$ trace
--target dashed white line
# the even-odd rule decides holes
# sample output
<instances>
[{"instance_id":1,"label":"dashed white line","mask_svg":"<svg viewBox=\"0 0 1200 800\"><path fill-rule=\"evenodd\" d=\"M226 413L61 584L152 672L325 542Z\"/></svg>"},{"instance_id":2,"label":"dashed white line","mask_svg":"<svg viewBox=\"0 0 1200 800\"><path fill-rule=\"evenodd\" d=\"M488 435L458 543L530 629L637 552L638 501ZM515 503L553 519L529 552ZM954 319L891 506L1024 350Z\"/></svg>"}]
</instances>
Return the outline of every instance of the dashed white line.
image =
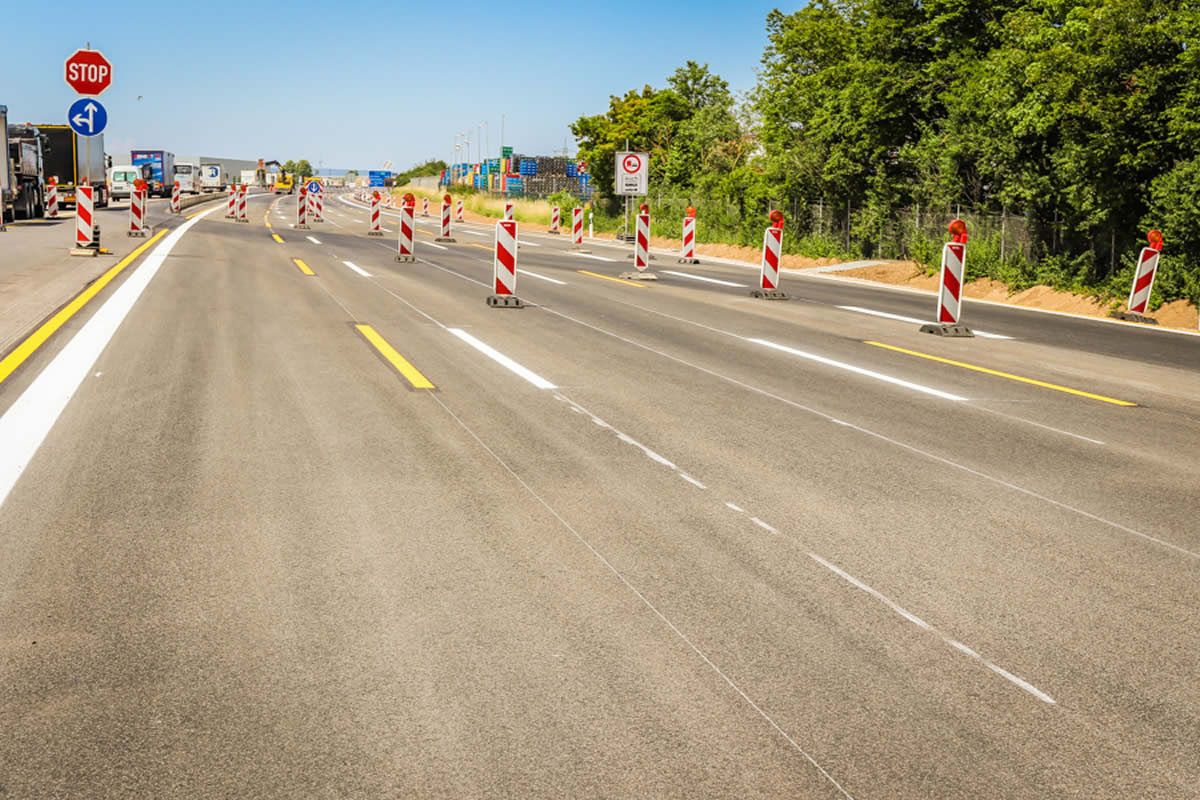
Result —
<instances>
[{"instance_id":1,"label":"dashed white line","mask_svg":"<svg viewBox=\"0 0 1200 800\"><path fill-rule=\"evenodd\" d=\"M432 242L421 241L422 246L428 246L440 250L445 250L449 249L445 246Z\"/></svg>"},{"instance_id":2,"label":"dashed white line","mask_svg":"<svg viewBox=\"0 0 1200 800\"><path fill-rule=\"evenodd\" d=\"M678 472L679 477L701 489L707 489L707 487L701 482L687 474L682 472Z\"/></svg>"},{"instance_id":3,"label":"dashed white line","mask_svg":"<svg viewBox=\"0 0 1200 800\"><path fill-rule=\"evenodd\" d=\"M567 285L567 282L545 276L522 269L518 268L517 271L522 274L545 281L560 285Z\"/></svg>"},{"instance_id":4,"label":"dashed white line","mask_svg":"<svg viewBox=\"0 0 1200 800\"><path fill-rule=\"evenodd\" d=\"M587 253L568 251L573 255L586 258L608 262L613 262L616 260Z\"/></svg>"},{"instance_id":5,"label":"dashed white line","mask_svg":"<svg viewBox=\"0 0 1200 800\"><path fill-rule=\"evenodd\" d=\"M541 389L555 389L555 385L476 338L458 328L447 328L450 333L535 386Z\"/></svg>"},{"instance_id":6,"label":"dashed white line","mask_svg":"<svg viewBox=\"0 0 1200 800\"><path fill-rule=\"evenodd\" d=\"M316 244L320 245L321 243L319 240L314 237L310 235L305 237L313 243Z\"/></svg>"},{"instance_id":7,"label":"dashed white line","mask_svg":"<svg viewBox=\"0 0 1200 800\"><path fill-rule=\"evenodd\" d=\"M930 323L931 320L912 317L869 309L855 306L846 306L840 305L836 307L841 309L883 318L920 324ZM981 331L973 328L972 331L977 336L983 338L1006 340L1010 340L1014 337Z\"/></svg>"},{"instance_id":8,"label":"dashed white line","mask_svg":"<svg viewBox=\"0 0 1200 800\"><path fill-rule=\"evenodd\" d=\"M725 505L729 508L739 513L745 513L743 509L735 504L730 502L726 502Z\"/></svg>"},{"instance_id":9,"label":"dashed white line","mask_svg":"<svg viewBox=\"0 0 1200 800\"><path fill-rule=\"evenodd\" d=\"M733 287L738 287L745 288L745 284L715 279L703 276L668 270L658 270L662 273L703 282Z\"/></svg>"},{"instance_id":10,"label":"dashed white line","mask_svg":"<svg viewBox=\"0 0 1200 800\"><path fill-rule=\"evenodd\" d=\"M916 383L896 378L849 364L820 356L766 340L749 337L748 341L768 347L829 366L844 370L947 400L964 401L968 398L956 395Z\"/></svg>"},{"instance_id":11,"label":"dashed white line","mask_svg":"<svg viewBox=\"0 0 1200 800\"><path fill-rule=\"evenodd\" d=\"M359 274L364 277L373 277L370 273L349 261L343 261L342 263L355 272Z\"/></svg>"}]
</instances>

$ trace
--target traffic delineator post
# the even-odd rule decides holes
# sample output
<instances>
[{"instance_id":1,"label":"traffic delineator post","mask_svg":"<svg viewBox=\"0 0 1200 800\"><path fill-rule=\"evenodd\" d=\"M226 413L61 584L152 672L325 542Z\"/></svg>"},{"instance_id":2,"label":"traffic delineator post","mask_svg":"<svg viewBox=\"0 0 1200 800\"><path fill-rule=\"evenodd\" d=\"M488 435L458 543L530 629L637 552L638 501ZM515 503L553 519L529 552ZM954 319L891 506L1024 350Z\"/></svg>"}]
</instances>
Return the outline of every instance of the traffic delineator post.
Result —
<instances>
[{"instance_id":1,"label":"traffic delineator post","mask_svg":"<svg viewBox=\"0 0 1200 800\"><path fill-rule=\"evenodd\" d=\"M434 240L438 242L448 242L452 243L456 241L452 236L451 221L451 204L447 201L441 202L441 230L440 235Z\"/></svg>"},{"instance_id":2,"label":"traffic delineator post","mask_svg":"<svg viewBox=\"0 0 1200 800\"><path fill-rule=\"evenodd\" d=\"M323 189L310 193L313 205L313 221L316 223L324 223L323 208Z\"/></svg>"},{"instance_id":3,"label":"traffic delineator post","mask_svg":"<svg viewBox=\"0 0 1200 800\"><path fill-rule=\"evenodd\" d=\"M550 228L548 231L549 234L556 235L560 235L560 208L556 206L557 207L552 207L551 224Z\"/></svg>"},{"instance_id":4,"label":"traffic delineator post","mask_svg":"<svg viewBox=\"0 0 1200 800\"><path fill-rule=\"evenodd\" d=\"M181 214L181 208L180 199L181 191L179 182L175 181L172 186L170 201L170 213L177 214Z\"/></svg>"},{"instance_id":5,"label":"traffic delineator post","mask_svg":"<svg viewBox=\"0 0 1200 800\"><path fill-rule=\"evenodd\" d=\"M464 222L464 201L460 199L456 201L456 209L455 222Z\"/></svg>"},{"instance_id":6,"label":"traffic delineator post","mask_svg":"<svg viewBox=\"0 0 1200 800\"><path fill-rule=\"evenodd\" d=\"M684 216L682 226L681 253L677 263L688 264L698 264L699 260L695 256L695 219L694 215ZM694 213L694 209L690 209Z\"/></svg>"},{"instance_id":7,"label":"traffic delineator post","mask_svg":"<svg viewBox=\"0 0 1200 800\"><path fill-rule=\"evenodd\" d=\"M1147 316L1151 295L1163 244L1162 233L1156 229L1148 233L1148 245L1140 251L1126 312L1115 312L1110 316L1120 319L1147 324L1158 324L1154 318Z\"/></svg>"},{"instance_id":8,"label":"traffic delineator post","mask_svg":"<svg viewBox=\"0 0 1200 800\"><path fill-rule=\"evenodd\" d=\"M144 181L139 180L131 192L130 199L130 212L129 219L130 225L127 235L131 237L143 237L147 236L146 211L148 190L145 186Z\"/></svg>"},{"instance_id":9,"label":"traffic delineator post","mask_svg":"<svg viewBox=\"0 0 1200 800\"><path fill-rule=\"evenodd\" d=\"M235 184L230 184L227 202L227 212L224 216L228 219L236 219L237 185Z\"/></svg>"},{"instance_id":10,"label":"traffic delineator post","mask_svg":"<svg viewBox=\"0 0 1200 800\"><path fill-rule=\"evenodd\" d=\"M98 254L99 244L95 236L94 221L94 190L92 186L83 184L76 187L75 195L76 199L76 207L75 246L71 251L71 255L84 256L94 256Z\"/></svg>"},{"instance_id":11,"label":"traffic delineator post","mask_svg":"<svg viewBox=\"0 0 1200 800\"><path fill-rule=\"evenodd\" d=\"M415 206L403 202L400 207L398 230L398 252L395 261L402 262L415 262L414 237L415 224L414 217Z\"/></svg>"},{"instance_id":12,"label":"traffic delineator post","mask_svg":"<svg viewBox=\"0 0 1200 800\"><path fill-rule=\"evenodd\" d=\"M46 202L47 208L46 213L46 217L50 219L55 219L59 217L59 205L56 180L53 177L49 179L47 186L47 197Z\"/></svg>"},{"instance_id":13,"label":"traffic delineator post","mask_svg":"<svg viewBox=\"0 0 1200 800\"><path fill-rule=\"evenodd\" d=\"M503 219L510 221L514 219L514 205L512 201L505 201L504 215Z\"/></svg>"},{"instance_id":14,"label":"traffic delineator post","mask_svg":"<svg viewBox=\"0 0 1200 800\"><path fill-rule=\"evenodd\" d=\"M582 246L583 238L583 208L577 205L572 212L572 244L569 249L576 252L587 253L591 251L584 250Z\"/></svg>"},{"instance_id":15,"label":"traffic delineator post","mask_svg":"<svg viewBox=\"0 0 1200 800\"><path fill-rule=\"evenodd\" d=\"M370 211L368 236L384 236L381 229L380 194L376 191L371 193L370 204Z\"/></svg>"},{"instance_id":16,"label":"traffic delineator post","mask_svg":"<svg viewBox=\"0 0 1200 800\"><path fill-rule=\"evenodd\" d=\"M296 229L307 230L311 227L307 224L308 200L306 188L301 187L297 196L297 218Z\"/></svg>"},{"instance_id":17,"label":"traffic delineator post","mask_svg":"<svg viewBox=\"0 0 1200 800\"><path fill-rule=\"evenodd\" d=\"M496 308L522 308L524 303L515 295L516 286L518 242L518 226L516 220L504 219L497 221L495 228L495 240L493 264L493 294L488 296L486 305Z\"/></svg>"},{"instance_id":18,"label":"traffic delineator post","mask_svg":"<svg viewBox=\"0 0 1200 800\"><path fill-rule=\"evenodd\" d=\"M972 338L975 334L961 322L965 271L965 259L968 237L966 223L960 219L954 219L949 226L951 241L944 244L942 253L936 313L936 322L922 325L919 331L947 337Z\"/></svg>"},{"instance_id":19,"label":"traffic delineator post","mask_svg":"<svg viewBox=\"0 0 1200 800\"><path fill-rule=\"evenodd\" d=\"M626 280L657 280L657 275L647 271L651 257L649 250L650 228L650 215L647 210L637 213L633 256L635 271L622 273L620 277Z\"/></svg>"},{"instance_id":20,"label":"traffic delineator post","mask_svg":"<svg viewBox=\"0 0 1200 800\"><path fill-rule=\"evenodd\" d=\"M422 197L422 217L429 217L429 197Z\"/></svg>"},{"instance_id":21,"label":"traffic delineator post","mask_svg":"<svg viewBox=\"0 0 1200 800\"><path fill-rule=\"evenodd\" d=\"M247 200L248 188L246 184L241 184L238 192L237 203L237 221L240 223L248 223L249 221L247 214Z\"/></svg>"},{"instance_id":22,"label":"traffic delineator post","mask_svg":"<svg viewBox=\"0 0 1200 800\"><path fill-rule=\"evenodd\" d=\"M779 275L782 251L782 239L784 218L781 212L773 211L770 216L772 225L764 231L764 242L761 261L759 288L751 291L751 297L770 300L788 300L787 295L779 289Z\"/></svg>"}]
</instances>

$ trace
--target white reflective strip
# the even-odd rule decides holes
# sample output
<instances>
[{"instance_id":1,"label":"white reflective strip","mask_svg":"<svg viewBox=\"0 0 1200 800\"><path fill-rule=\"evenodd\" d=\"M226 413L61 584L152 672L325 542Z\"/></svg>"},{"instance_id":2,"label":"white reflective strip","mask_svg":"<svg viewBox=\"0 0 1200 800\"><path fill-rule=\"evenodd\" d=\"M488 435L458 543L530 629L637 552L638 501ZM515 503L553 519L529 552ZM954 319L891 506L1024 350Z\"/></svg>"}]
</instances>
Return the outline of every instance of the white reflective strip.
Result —
<instances>
[{"instance_id":1,"label":"white reflective strip","mask_svg":"<svg viewBox=\"0 0 1200 800\"><path fill-rule=\"evenodd\" d=\"M344 261L342 263L355 272L359 274L364 277L372 277L372 275L366 271L349 261Z\"/></svg>"},{"instance_id":2,"label":"white reflective strip","mask_svg":"<svg viewBox=\"0 0 1200 800\"><path fill-rule=\"evenodd\" d=\"M567 285L566 282L535 273L522 269L517 269L517 272L531 277L536 278L559 285Z\"/></svg>"},{"instance_id":3,"label":"white reflective strip","mask_svg":"<svg viewBox=\"0 0 1200 800\"><path fill-rule=\"evenodd\" d=\"M668 270L660 270L662 273L704 282L733 287L744 287L747 285L727 281L710 278L703 276Z\"/></svg>"},{"instance_id":4,"label":"white reflective strip","mask_svg":"<svg viewBox=\"0 0 1200 800\"><path fill-rule=\"evenodd\" d=\"M454 328L446 329L458 338L535 386L541 389L555 389L555 385L486 344L460 329Z\"/></svg>"},{"instance_id":5,"label":"white reflective strip","mask_svg":"<svg viewBox=\"0 0 1200 800\"><path fill-rule=\"evenodd\" d=\"M837 306L837 308L889 319L914 323L919 324L925 324L930 321L927 320L854 306ZM972 332L978 337L1003 340L1011 340L1013 337L1005 335L990 333L972 329Z\"/></svg>"}]
</instances>

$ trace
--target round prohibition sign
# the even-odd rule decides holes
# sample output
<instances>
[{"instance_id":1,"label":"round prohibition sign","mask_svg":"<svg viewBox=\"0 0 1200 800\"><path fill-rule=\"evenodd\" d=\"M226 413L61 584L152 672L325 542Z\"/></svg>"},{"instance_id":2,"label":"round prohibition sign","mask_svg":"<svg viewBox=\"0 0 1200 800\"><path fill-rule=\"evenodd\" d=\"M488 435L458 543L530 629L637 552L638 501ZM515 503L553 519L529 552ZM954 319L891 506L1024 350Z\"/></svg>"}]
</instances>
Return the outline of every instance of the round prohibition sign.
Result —
<instances>
[{"instance_id":1,"label":"round prohibition sign","mask_svg":"<svg viewBox=\"0 0 1200 800\"><path fill-rule=\"evenodd\" d=\"M639 156L633 154L629 154L623 159L622 164L624 170L630 174L635 174L639 172L641 168L641 161Z\"/></svg>"}]
</instances>

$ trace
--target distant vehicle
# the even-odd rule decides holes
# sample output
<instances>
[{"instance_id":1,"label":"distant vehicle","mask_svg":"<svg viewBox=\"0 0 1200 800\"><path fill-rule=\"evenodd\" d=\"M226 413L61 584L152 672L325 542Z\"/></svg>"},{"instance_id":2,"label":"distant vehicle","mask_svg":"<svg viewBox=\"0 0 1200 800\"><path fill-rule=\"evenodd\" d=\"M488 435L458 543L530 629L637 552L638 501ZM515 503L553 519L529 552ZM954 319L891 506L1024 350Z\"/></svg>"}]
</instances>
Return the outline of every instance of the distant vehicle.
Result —
<instances>
[{"instance_id":1,"label":"distant vehicle","mask_svg":"<svg viewBox=\"0 0 1200 800\"><path fill-rule=\"evenodd\" d=\"M200 174L201 166L195 162L176 162L174 171L175 179L180 185L180 189L181 193L197 194L201 191Z\"/></svg>"},{"instance_id":2,"label":"distant vehicle","mask_svg":"<svg viewBox=\"0 0 1200 800\"><path fill-rule=\"evenodd\" d=\"M273 194L292 194L294 190L294 175L284 171L281 164L275 160L264 162L264 168L274 166L279 170L274 179L268 182L273 186Z\"/></svg>"},{"instance_id":3,"label":"distant vehicle","mask_svg":"<svg viewBox=\"0 0 1200 800\"><path fill-rule=\"evenodd\" d=\"M172 191L175 175L175 157L173 153L160 150L131 151L131 160L134 166L149 165L151 170L151 177L148 181L150 193L163 197L169 197Z\"/></svg>"},{"instance_id":4,"label":"distant vehicle","mask_svg":"<svg viewBox=\"0 0 1200 800\"><path fill-rule=\"evenodd\" d=\"M113 199L130 198L137 179L145 179L149 185L150 165L135 166L131 165L114 165L108 169L107 183Z\"/></svg>"},{"instance_id":5,"label":"distant vehicle","mask_svg":"<svg viewBox=\"0 0 1200 800\"><path fill-rule=\"evenodd\" d=\"M220 164L207 164L201 166L201 188L205 191L224 191L227 184L225 170Z\"/></svg>"},{"instance_id":6,"label":"distant vehicle","mask_svg":"<svg viewBox=\"0 0 1200 800\"><path fill-rule=\"evenodd\" d=\"M50 124L38 124L36 128L41 142L44 178L48 181L52 176L56 180L59 205L75 205L76 187L85 181L94 188L93 199L95 207L105 207L109 204L103 134L90 137L79 137L68 125Z\"/></svg>"},{"instance_id":7,"label":"distant vehicle","mask_svg":"<svg viewBox=\"0 0 1200 800\"><path fill-rule=\"evenodd\" d=\"M0 194L3 198L4 220L40 218L44 213L44 182L41 144L36 128L19 125L7 126L7 110L5 106L0 106L0 136L1 152L6 153L4 168L0 168Z\"/></svg>"},{"instance_id":8,"label":"distant vehicle","mask_svg":"<svg viewBox=\"0 0 1200 800\"><path fill-rule=\"evenodd\" d=\"M242 185L252 186L256 185L257 171L252 169L243 169L240 173L240 179L239 183Z\"/></svg>"}]
</instances>

